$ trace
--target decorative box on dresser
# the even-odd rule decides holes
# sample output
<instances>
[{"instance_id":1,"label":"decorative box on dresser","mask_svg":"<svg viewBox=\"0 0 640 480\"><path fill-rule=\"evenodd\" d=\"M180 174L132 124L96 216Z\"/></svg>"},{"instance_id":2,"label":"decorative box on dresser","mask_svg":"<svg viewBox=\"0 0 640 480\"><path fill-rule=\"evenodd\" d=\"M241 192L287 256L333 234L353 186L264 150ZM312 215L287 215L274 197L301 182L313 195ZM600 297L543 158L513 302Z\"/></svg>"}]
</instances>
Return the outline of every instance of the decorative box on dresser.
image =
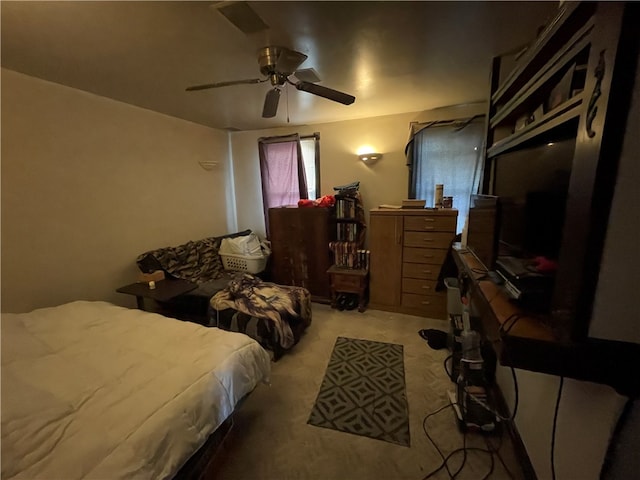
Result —
<instances>
[{"instance_id":1,"label":"decorative box on dresser","mask_svg":"<svg viewBox=\"0 0 640 480\"><path fill-rule=\"evenodd\" d=\"M371 209L369 230L370 264L370 308L436 318L446 319L446 292L436 292L435 287L441 268L456 232L457 209Z\"/></svg>"},{"instance_id":2,"label":"decorative box on dresser","mask_svg":"<svg viewBox=\"0 0 640 480\"><path fill-rule=\"evenodd\" d=\"M329 303L331 299L330 277L327 271L332 264L332 260L329 245L336 237L336 222L334 208L312 207L301 208L295 207L277 207L268 209L269 221L269 238L271 242L272 254L270 259L273 281L279 284L303 287L309 290L312 301L323 303Z\"/></svg>"}]
</instances>

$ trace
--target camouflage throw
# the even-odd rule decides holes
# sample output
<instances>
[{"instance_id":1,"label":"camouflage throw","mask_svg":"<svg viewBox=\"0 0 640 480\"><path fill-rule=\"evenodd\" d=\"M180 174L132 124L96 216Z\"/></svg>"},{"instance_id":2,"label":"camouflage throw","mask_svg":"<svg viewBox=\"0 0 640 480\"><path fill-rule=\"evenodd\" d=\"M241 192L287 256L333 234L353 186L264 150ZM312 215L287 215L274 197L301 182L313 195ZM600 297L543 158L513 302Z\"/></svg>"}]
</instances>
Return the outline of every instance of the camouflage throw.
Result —
<instances>
[{"instance_id":1,"label":"camouflage throw","mask_svg":"<svg viewBox=\"0 0 640 480\"><path fill-rule=\"evenodd\" d=\"M153 266L160 268L174 277L194 282L199 284L220 278L224 275L224 270L219 253L222 237L210 237L196 241L190 241L185 244L175 247L167 247L147 252L139 256L136 261L142 271L146 271Z\"/></svg>"}]
</instances>

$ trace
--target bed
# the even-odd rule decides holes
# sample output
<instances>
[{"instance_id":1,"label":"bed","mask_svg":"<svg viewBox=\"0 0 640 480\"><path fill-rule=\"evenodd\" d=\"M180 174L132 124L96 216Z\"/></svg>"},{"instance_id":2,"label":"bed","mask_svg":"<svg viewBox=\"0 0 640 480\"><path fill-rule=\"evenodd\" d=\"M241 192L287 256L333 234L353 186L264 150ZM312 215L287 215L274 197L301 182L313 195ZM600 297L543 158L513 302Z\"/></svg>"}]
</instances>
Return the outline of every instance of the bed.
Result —
<instances>
[{"instance_id":1,"label":"bed","mask_svg":"<svg viewBox=\"0 0 640 480\"><path fill-rule=\"evenodd\" d=\"M270 370L269 354L247 335L175 320L155 314L121 307L104 302L76 301L56 307L39 309L27 314L2 314L2 444L2 478L63 478L68 479L173 478L223 423L229 419L238 403L260 383L268 381Z\"/></svg>"}]
</instances>

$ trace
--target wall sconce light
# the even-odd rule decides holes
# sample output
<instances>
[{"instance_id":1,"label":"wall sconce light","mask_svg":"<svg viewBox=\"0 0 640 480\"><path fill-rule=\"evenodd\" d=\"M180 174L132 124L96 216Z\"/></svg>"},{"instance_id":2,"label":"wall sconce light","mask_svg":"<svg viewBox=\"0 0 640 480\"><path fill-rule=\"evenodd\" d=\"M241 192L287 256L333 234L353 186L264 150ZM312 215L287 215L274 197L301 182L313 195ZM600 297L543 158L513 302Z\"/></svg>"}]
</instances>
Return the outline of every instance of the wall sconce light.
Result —
<instances>
[{"instance_id":1,"label":"wall sconce light","mask_svg":"<svg viewBox=\"0 0 640 480\"><path fill-rule=\"evenodd\" d=\"M358 158L363 162L367 164L371 164L376 162L381 159L383 155L380 153L363 153L358 155Z\"/></svg>"},{"instance_id":2,"label":"wall sconce light","mask_svg":"<svg viewBox=\"0 0 640 480\"><path fill-rule=\"evenodd\" d=\"M201 167L206 171L210 171L214 169L218 166L218 162L216 161L209 161L203 160L198 162Z\"/></svg>"}]
</instances>

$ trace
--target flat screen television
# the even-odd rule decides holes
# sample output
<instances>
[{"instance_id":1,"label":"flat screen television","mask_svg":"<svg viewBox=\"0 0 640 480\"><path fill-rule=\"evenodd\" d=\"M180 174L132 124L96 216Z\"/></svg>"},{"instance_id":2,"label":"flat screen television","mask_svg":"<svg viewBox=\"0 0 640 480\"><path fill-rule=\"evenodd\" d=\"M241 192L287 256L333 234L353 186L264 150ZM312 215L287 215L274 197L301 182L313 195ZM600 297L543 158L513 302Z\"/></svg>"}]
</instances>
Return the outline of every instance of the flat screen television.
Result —
<instances>
[{"instance_id":1,"label":"flat screen television","mask_svg":"<svg viewBox=\"0 0 640 480\"><path fill-rule=\"evenodd\" d=\"M575 144L575 140L571 139L495 156L491 162L489 194L472 196L468 219L467 248L473 252L488 270L495 270L504 280L511 298L525 308L542 313L548 313L551 309L555 278L554 261L558 260L563 234L565 211Z\"/></svg>"},{"instance_id":2,"label":"flat screen television","mask_svg":"<svg viewBox=\"0 0 640 480\"><path fill-rule=\"evenodd\" d=\"M509 256L521 258L545 257L551 260L557 260L561 247L566 202L575 144L575 139L569 139L498 156L492 162L490 193L498 197L500 205L500 213L498 235L498 256Z\"/></svg>"}]
</instances>

